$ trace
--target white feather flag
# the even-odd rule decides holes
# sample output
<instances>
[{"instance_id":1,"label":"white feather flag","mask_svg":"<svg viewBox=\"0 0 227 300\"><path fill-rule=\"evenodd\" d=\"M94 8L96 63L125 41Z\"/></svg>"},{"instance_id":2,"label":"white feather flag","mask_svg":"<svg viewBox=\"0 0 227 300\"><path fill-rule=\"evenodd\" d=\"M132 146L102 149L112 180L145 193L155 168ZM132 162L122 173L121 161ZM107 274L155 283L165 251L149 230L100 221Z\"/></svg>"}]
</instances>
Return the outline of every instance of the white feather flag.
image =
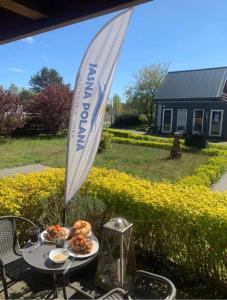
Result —
<instances>
[{"instance_id":1,"label":"white feather flag","mask_svg":"<svg viewBox=\"0 0 227 300\"><path fill-rule=\"evenodd\" d=\"M77 77L72 104L68 140L67 160L66 181L65 204L70 200L83 184L93 163L98 147L102 131L103 120L107 101L116 65L120 50L128 25L132 10L133 9L129 9L115 17L102 28L94 38L90 44L85 54L80 67Z\"/></svg>"}]
</instances>

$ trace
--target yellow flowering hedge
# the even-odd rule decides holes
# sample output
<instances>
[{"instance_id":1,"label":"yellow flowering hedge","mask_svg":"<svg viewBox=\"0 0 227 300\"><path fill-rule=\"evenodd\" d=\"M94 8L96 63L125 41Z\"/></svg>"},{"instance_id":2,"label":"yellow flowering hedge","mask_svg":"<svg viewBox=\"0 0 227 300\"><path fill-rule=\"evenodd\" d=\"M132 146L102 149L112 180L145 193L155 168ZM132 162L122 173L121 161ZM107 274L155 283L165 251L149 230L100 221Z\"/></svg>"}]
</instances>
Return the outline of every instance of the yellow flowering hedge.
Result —
<instances>
[{"instance_id":1,"label":"yellow flowering hedge","mask_svg":"<svg viewBox=\"0 0 227 300\"><path fill-rule=\"evenodd\" d=\"M104 128L103 130L104 132L108 132L112 134L116 137L120 138L124 138L138 140L150 141L164 143L168 143L172 145L173 143L173 138L162 137L147 135L141 134L137 134L132 132L128 130L123 130L108 128ZM180 140L180 144L184 144L184 140Z\"/></svg>"},{"instance_id":2,"label":"yellow flowering hedge","mask_svg":"<svg viewBox=\"0 0 227 300\"><path fill-rule=\"evenodd\" d=\"M43 212L43 204L54 197L58 198L63 195L64 183L64 169L48 169L42 172L26 174L21 174L11 177L4 177L0 179L0 215L21 215L35 221L38 219Z\"/></svg>"},{"instance_id":3,"label":"yellow flowering hedge","mask_svg":"<svg viewBox=\"0 0 227 300\"><path fill-rule=\"evenodd\" d=\"M199 165L195 170L191 176L187 176L180 178L178 182L184 185L200 185L209 187L220 178L220 177L227 169L227 156L215 156L209 158L206 163Z\"/></svg>"},{"instance_id":4,"label":"yellow flowering hedge","mask_svg":"<svg viewBox=\"0 0 227 300\"><path fill-rule=\"evenodd\" d=\"M202 276L219 277L227 281L226 256L227 252L226 248L227 244L227 194L223 193L211 192L208 188L200 186L184 186L180 184L160 183L153 183L149 181L135 178L131 176L114 170L98 169L94 168L83 188L88 194L103 200L106 204L108 208L116 212L116 215L123 215L135 223L136 235L136 242L147 252L158 258L171 260L179 266L185 267L191 272L198 273Z\"/></svg>"},{"instance_id":5,"label":"yellow flowering hedge","mask_svg":"<svg viewBox=\"0 0 227 300\"><path fill-rule=\"evenodd\" d=\"M128 138L114 137L112 139L113 142L124 144L128 144L142 146L150 147L155 148L170 150L170 149L172 146L173 145L167 142L154 141L144 140L140 140ZM184 149L186 147L184 146L180 146Z\"/></svg>"},{"instance_id":6,"label":"yellow flowering hedge","mask_svg":"<svg viewBox=\"0 0 227 300\"><path fill-rule=\"evenodd\" d=\"M144 252L148 252L158 259L169 260L181 267L188 269L190 275L197 273L203 277L209 276L223 280L227 280L226 259L227 233L227 194L214 192L203 186L187 186L180 183L176 184L164 183L154 183L144 180L113 170L93 168L87 180L79 192L84 197L92 198L103 201L105 209L112 212L112 215L122 215L135 223L135 241ZM65 169L48 169L42 172L23 175L17 175L13 177L7 177L0 179L0 215L13 214L25 216L32 220L36 221L44 214L53 214L53 205L62 203ZM98 221L105 222L104 218Z\"/></svg>"},{"instance_id":7,"label":"yellow flowering hedge","mask_svg":"<svg viewBox=\"0 0 227 300\"><path fill-rule=\"evenodd\" d=\"M123 143L124 139L126 139L124 143L130 143L129 139L132 140L154 142L158 145L163 143L166 145L162 147L169 150L173 143L173 138L171 137L163 137L155 136L140 134L133 133L133 131L108 128L104 128L103 130L104 132L108 132L114 135L115 139L116 142ZM208 144L208 148L200 150L203 152L209 155L227 155L227 146L223 144L219 144L210 142ZM180 142L181 146L184 146L184 139L180 139ZM187 150L190 148L186 147L182 147L183 150ZM150 144L152 147L152 142L151 144L147 143L148 147Z\"/></svg>"}]
</instances>

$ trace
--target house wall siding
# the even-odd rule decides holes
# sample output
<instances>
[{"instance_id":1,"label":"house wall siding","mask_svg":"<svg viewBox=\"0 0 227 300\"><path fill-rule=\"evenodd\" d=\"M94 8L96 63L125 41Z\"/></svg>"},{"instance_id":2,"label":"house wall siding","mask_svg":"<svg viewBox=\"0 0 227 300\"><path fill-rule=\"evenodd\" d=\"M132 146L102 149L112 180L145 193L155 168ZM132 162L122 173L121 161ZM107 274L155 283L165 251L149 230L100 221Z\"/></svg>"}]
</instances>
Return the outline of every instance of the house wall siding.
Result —
<instances>
[{"instance_id":1,"label":"house wall siding","mask_svg":"<svg viewBox=\"0 0 227 300\"><path fill-rule=\"evenodd\" d=\"M227 139L227 101L212 101L206 100L198 101L178 101L180 100L173 101L167 100L169 101L165 101L158 100L160 101L156 101L156 107L161 104L163 109L173 109L172 132L177 131L177 117L178 109L188 109L187 115L187 119L186 134L192 134L193 116L193 109L204 109L203 130L203 134L209 135L209 130L210 118L211 110L223 110L223 116L222 131L221 136L215 138ZM156 123L158 132L162 132L162 128ZM157 119L157 113L156 115L156 121ZM161 122L162 124L162 119ZM162 115L163 118L163 114Z\"/></svg>"}]
</instances>

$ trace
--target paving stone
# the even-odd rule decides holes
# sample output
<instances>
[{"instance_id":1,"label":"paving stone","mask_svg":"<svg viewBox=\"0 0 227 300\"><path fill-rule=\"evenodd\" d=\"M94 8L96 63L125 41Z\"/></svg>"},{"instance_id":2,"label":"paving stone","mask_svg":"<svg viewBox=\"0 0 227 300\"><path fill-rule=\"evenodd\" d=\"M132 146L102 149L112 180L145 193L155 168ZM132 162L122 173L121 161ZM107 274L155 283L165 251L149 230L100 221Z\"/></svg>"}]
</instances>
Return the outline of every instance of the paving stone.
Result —
<instances>
[{"instance_id":1,"label":"paving stone","mask_svg":"<svg viewBox=\"0 0 227 300\"><path fill-rule=\"evenodd\" d=\"M222 175L218 182L212 185L211 189L214 191L223 192L223 191L227 191L227 172L225 173L224 173L223 177Z\"/></svg>"},{"instance_id":2,"label":"paving stone","mask_svg":"<svg viewBox=\"0 0 227 300\"><path fill-rule=\"evenodd\" d=\"M37 272L34 271L32 275L26 278L22 281L16 283L8 288L8 291L10 299L43 299L52 291L53 283L51 275ZM81 288L89 294L94 298L98 298L102 294L99 289L94 288L94 280L96 268L96 263L94 262L85 268L81 270L70 273L70 285L71 285L77 288ZM66 289L68 299L89 299L72 288L68 286ZM63 299L63 291L60 283L59 285L58 290L58 299ZM0 299L4 299L4 294L3 291L0 295ZM2 289L1 282L0 284L0 289Z\"/></svg>"}]
</instances>

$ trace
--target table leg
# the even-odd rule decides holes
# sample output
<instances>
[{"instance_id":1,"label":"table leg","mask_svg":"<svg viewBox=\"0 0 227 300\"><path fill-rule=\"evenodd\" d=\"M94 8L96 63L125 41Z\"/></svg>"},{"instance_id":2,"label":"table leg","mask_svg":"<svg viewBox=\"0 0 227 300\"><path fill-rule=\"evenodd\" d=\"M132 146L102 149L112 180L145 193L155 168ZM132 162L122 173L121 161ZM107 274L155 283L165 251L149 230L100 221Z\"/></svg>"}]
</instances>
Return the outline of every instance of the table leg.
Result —
<instances>
[{"instance_id":1,"label":"table leg","mask_svg":"<svg viewBox=\"0 0 227 300\"><path fill-rule=\"evenodd\" d=\"M57 289L56 274L53 274L53 290L54 298L57 298L58 296Z\"/></svg>"},{"instance_id":2,"label":"table leg","mask_svg":"<svg viewBox=\"0 0 227 300\"><path fill-rule=\"evenodd\" d=\"M63 293L64 299L68 300L67 299L66 287L68 283L67 280L66 276L67 277L67 273L66 275L64 273L63 276Z\"/></svg>"}]
</instances>

